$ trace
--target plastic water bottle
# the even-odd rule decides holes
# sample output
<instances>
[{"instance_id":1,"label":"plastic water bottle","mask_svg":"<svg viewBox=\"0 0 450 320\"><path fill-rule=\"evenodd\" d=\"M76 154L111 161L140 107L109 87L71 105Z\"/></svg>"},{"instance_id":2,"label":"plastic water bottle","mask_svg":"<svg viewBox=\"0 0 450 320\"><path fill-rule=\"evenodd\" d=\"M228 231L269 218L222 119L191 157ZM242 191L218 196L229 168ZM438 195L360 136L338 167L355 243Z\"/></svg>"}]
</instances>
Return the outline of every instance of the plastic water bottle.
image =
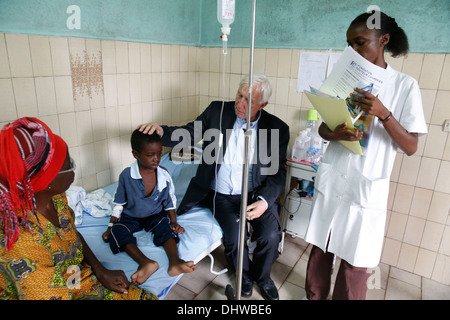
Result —
<instances>
[{"instance_id":1,"label":"plastic water bottle","mask_svg":"<svg viewBox=\"0 0 450 320\"><path fill-rule=\"evenodd\" d=\"M319 118L316 109L312 109L308 111L306 124L306 128L309 132L310 138L311 138L310 143L310 147L316 149L322 149L322 146L323 140L320 136L318 132L319 122Z\"/></svg>"},{"instance_id":2,"label":"plastic water bottle","mask_svg":"<svg viewBox=\"0 0 450 320\"><path fill-rule=\"evenodd\" d=\"M311 139L308 135L308 131L306 130L302 130L299 135L295 140L293 148L292 157L293 161L300 161L305 159L307 150L310 148L310 139Z\"/></svg>"}]
</instances>

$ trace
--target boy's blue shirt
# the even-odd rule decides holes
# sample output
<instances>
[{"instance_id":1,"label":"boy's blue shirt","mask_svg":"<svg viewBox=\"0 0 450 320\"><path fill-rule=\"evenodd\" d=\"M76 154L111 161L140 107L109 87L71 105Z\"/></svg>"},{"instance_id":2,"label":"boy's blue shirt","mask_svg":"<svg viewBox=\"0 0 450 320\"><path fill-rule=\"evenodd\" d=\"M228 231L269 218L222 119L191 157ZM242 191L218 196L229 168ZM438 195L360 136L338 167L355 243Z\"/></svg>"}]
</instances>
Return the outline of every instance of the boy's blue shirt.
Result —
<instances>
[{"instance_id":1,"label":"boy's blue shirt","mask_svg":"<svg viewBox=\"0 0 450 320\"><path fill-rule=\"evenodd\" d=\"M165 211L176 209L176 197L173 182L167 170L159 166L157 168L157 183L150 196L145 197L145 188L142 177L139 171L139 166L137 160L131 165L123 170L119 177L118 186L113 199L114 205L123 205L123 213L136 218L143 218Z\"/></svg>"}]
</instances>

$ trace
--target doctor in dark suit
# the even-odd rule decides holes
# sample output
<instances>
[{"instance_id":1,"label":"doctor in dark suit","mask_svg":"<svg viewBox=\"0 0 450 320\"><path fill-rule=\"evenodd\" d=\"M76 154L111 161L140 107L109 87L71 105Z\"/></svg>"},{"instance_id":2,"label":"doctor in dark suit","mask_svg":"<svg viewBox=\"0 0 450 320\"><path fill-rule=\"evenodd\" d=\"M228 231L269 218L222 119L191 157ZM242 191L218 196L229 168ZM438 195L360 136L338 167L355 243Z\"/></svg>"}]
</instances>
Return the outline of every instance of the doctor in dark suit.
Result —
<instances>
[{"instance_id":1,"label":"doctor in dark suit","mask_svg":"<svg viewBox=\"0 0 450 320\"><path fill-rule=\"evenodd\" d=\"M233 271L237 269L239 238L239 224L244 155L244 135L248 103L249 79L247 75L241 81L234 102L213 101L195 121L182 126L161 126L156 123L141 124L140 130L145 133L157 132L162 137L163 145L177 148L194 144L203 139L203 154L196 175L191 181L177 212L182 215L195 205L201 205L210 207L222 229L225 254L229 267ZM252 260L249 259L247 246L245 245L242 286L242 296L251 296L253 288L253 280L257 283L264 298L270 300L278 300L278 292L270 276L272 265L279 255L278 247L282 234L279 217L279 203L277 199L283 189L286 173L286 153L289 140L289 127L282 120L262 109L268 104L272 90L271 81L263 74L254 74L250 118L250 147L247 218L252 228L251 240L256 243Z\"/></svg>"}]
</instances>

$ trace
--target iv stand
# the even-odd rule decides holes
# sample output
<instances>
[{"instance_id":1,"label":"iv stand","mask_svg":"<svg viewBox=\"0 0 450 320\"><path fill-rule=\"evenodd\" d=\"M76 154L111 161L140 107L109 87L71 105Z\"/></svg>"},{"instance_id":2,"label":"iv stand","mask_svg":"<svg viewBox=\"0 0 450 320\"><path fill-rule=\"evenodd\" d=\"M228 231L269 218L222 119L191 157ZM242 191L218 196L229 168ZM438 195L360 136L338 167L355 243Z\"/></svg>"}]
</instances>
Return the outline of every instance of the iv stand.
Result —
<instances>
[{"instance_id":1,"label":"iv stand","mask_svg":"<svg viewBox=\"0 0 450 320\"><path fill-rule=\"evenodd\" d=\"M228 284L225 292L229 300L240 300L241 298L242 279L243 271L243 257L245 244L245 240L247 221L247 207L248 189L249 163L249 154L251 134L250 129L250 114L252 99L253 66L254 48L255 27L256 7L256 0L253 0L252 17L252 32L251 39L250 60L249 77L248 100L247 116L246 121L245 141L243 174L242 183L241 210L240 208L240 229L238 253L238 260L236 274L236 294L234 294L232 287Z\"/></svg>"}]
</instances>

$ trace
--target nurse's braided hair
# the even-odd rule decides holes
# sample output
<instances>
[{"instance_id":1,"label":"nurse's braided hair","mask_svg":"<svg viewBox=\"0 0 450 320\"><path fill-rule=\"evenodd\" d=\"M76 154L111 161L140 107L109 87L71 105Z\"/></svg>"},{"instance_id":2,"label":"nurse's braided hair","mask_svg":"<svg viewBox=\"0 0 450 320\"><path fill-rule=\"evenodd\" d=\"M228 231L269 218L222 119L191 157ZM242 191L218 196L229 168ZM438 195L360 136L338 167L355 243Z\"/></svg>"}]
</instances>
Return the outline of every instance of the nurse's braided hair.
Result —
<instances>
[{"instance_id":1,"label":"nurse's braided hair","mask_svg":"<svg viewBox=\"0 0 450 320\"><path fill-rule=\"evenodd\" d=\"M407 37L403 29L399 27L395 19L389 16L382 12L379 12L380 22L380 28L376 29L380 35L388 33L390 36L390 40L386 45L385 49L390 52L393 57L403 56L407 54L409 50L409 46ZM371 18L375 11L371 11L373 12L364 13L355 18L350 25L351 26L357 24L362 23L366 24L369 18Z\"/></svg>"}]
</instances>

